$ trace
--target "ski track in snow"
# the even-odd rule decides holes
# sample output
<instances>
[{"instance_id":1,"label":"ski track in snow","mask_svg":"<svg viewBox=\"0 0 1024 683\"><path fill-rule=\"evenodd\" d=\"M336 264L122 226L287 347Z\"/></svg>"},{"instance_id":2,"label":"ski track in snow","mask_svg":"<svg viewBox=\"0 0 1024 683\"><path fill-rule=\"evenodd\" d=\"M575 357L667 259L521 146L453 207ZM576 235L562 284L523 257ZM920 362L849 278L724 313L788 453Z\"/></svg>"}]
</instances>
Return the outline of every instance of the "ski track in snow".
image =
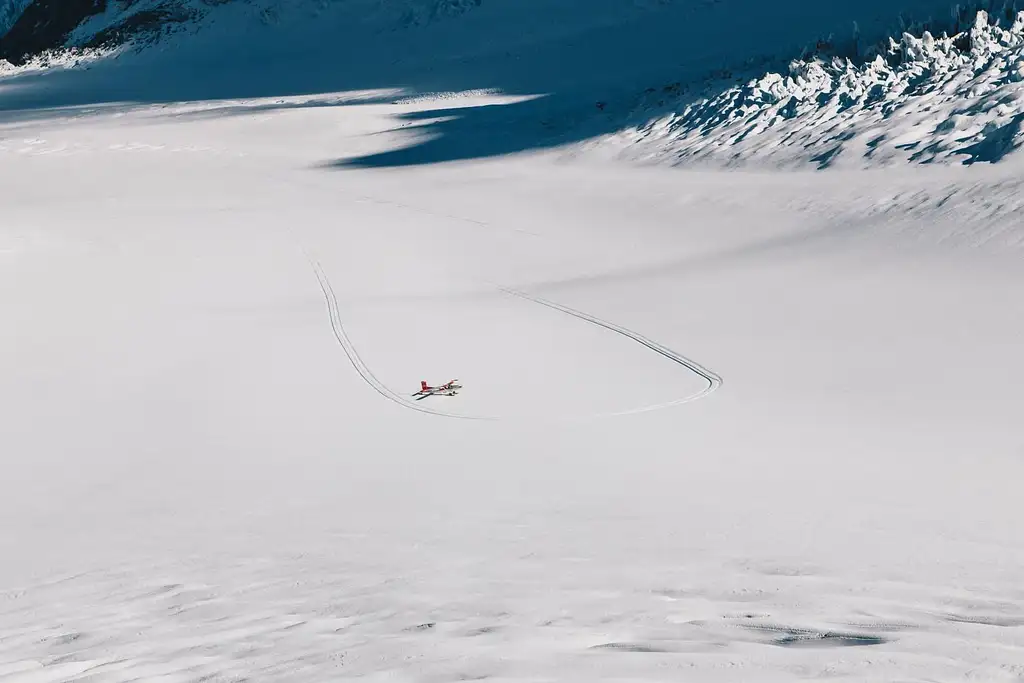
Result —
<instances>
[{"instance_id":1,"label":"ski track in snow","mask_svg":"<svg viewBox=\"0 0 1024 683\"><path fill-rule=\"evenodd\" d=\"M670 401L612 413L602 413L592 417L608 417L643 413L692 402L707 397L721 386L723 382L719 375L674 351L629 329L603 319L515 289L500 287L501 291L559 311L624 336L686 368L707 382L707 387L695 394Z\"/></svg>"},{"instance_id":2,"label":"ski track in snow","mask_svg":"<svg viewBox=\"0 0 1024 683\"><path fill-rule=\"evenodd\" d=\"M327 305L332 329L336 339L351 363L362 379L381 396L405 408L428 414L456 419L479 420L493 420L497 418L485 416L464 415L435 410L409 401L390 389L377 378L361 357L345 331L341 318L334 290L322 267L318 262L312 261L312 265Z\"/></svg>"},{"instance_id":3,"label":"ski track in snow","mask_svg":"<svg viewBox=\"0 0 1024 683\"><path fill-rule=\"evenodd\" d=\"M650 350L682 366L707 382L707 386L700 392L669 401L625 410L566 419L583 420L622 416L654 411L696 401L708 396L722 385L722 378L717 374L661 344L620 325L533 295L512 288L498 287L503 293L542 305L600 327L630 339ZM345 330L334 290L320 262L310 259L311 263L327 305L332 329L336 339L360 377L381 396L403 407L424 413L446 418L487 421L510 420L508 417L451 413L433 409L408 400L382 383L363 360Z\"/></svg>"}]
</instances>

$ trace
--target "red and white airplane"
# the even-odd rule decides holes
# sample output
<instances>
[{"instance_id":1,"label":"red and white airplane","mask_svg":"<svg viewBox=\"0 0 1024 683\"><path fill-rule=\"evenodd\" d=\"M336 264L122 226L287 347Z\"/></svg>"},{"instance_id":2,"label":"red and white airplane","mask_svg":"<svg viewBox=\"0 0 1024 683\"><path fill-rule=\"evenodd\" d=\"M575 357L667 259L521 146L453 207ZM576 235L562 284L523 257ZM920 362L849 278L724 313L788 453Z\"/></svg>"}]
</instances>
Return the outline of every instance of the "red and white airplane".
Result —
<instances>
[{"instance_id":1,"label":"red and white airplane","mask_svg":"<svg viewBox=\"0 0 1024 683\"><path fill-rule=\"evenodd\" d=\"M457 390L463 387L457 384L457 380L453 380L435 387L429 386L426 381L421 381L421 391L411 395L417 400L421 400L429 396L437 395L454 396L457 394Z\"/></svg>"}]
</instances>

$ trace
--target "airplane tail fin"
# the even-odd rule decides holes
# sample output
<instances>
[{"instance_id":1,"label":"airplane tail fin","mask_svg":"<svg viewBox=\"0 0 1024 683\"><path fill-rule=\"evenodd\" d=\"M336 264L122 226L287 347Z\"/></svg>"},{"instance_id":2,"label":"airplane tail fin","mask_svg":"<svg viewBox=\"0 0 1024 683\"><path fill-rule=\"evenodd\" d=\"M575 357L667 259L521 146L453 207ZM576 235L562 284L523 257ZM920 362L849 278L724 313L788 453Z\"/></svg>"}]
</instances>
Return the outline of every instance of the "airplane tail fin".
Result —
<instances>
[{"instance_id":1,"label":"airplane tail fin","mask_svg":"<svg viewBox=\"0 0 1024 683\"><path fill-rule=\"evenodd\" d=\"M421 390L426 392L429 388L426 381L421 380Z\"/></svg>"}]
</instances>

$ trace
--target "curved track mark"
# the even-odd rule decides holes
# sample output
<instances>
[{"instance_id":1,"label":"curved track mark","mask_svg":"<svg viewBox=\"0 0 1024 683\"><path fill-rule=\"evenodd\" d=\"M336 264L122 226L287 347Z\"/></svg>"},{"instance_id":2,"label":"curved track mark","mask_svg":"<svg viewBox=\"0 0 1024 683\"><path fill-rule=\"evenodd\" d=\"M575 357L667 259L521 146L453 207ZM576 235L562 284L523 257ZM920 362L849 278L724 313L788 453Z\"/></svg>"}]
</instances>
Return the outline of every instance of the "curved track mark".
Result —
<instances>
[{"instance_id":1,"label":"curved track mark","mask_svg":"<svg viewBox=\"0 0 1024 683\"><path fill-rule=\"evenodd\" d=\"M707 386L701 391L695 394L666 402L612 413L601 414L592 417L604 417L642 413L691 402L704 398L719 388L723 382L722 378L716 373L664 346L629 329L611 322L548 300L506 287L498 287L507 294L531 301L604 328L633 340L651 350L683 366L707 382Z\"/></svg>"},{"instance_id":2,"label":"curved track mark","mask_svg":"<svg viewBox=\"0 0 1024 683\"><path fill-rule=\"evenodd\" d=\"M670 401L617 412L597 414L568 419L590 419L635 414L657 410L695 401L706 397L722 385L722 378L712 371L666 347L633 331L606 320L582 312L514 289L498 286L499 290L506 294L545 306L606 329L626 337L688 369L706 381L707 387L695 394ZM327 305L334 336L360 377L381 396L403 407L423 413L456 419L490 421L502 419L494 416L481 416L451 413L432 409L409 400L391 390L378 379L362 359L347 334L342 323L335 293L318 260L309 259Z\"/></svg>"},{"instance_id":3,"label":"curved track mark","mask_svg":"<svg viewBox=\"0 0 1024 683\"><path fill-rule=\"evenodd\" d=\"M406 408L420 412L448 418L474 420L494 420L498 418L449 413L432 409L409 401L392 391L377 378L359 355L344 329L341 319L335 293L319 262L311 260L311 264L315 273L327 305L334 336L361 378L372 388L383 397Z\"/></svg>"}]
</instances>

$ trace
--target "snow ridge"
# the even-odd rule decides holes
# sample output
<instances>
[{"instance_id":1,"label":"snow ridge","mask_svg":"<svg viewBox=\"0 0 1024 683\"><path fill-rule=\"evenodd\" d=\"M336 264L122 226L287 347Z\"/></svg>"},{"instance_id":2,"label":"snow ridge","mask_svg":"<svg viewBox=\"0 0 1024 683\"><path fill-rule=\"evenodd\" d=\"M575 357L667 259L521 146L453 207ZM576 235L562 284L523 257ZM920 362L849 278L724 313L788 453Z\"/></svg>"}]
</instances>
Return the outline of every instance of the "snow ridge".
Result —
<instances>
[{"instance_id":1,"label":"snow ridge","mask_svg":"<svg viewBox=\"0 0 1024 683\"><path fill-rule=\"evenodd\" d=\"M679 97L670 113L614 135L611 142L623 146L623 157L679 164L698 161L724 165L753 164L830 167L836 165L862 167L911 162L998 162L1021 145L1024 86L1024 12L1017 12L1007 27L980 10L970 31L937 37L925 30L919 37L904 32L899 42L890 39L888 49L860 65L847 58L797 60L790 64L788 73L771 73L696 100Z\"/></svg>"}]
</instances>

